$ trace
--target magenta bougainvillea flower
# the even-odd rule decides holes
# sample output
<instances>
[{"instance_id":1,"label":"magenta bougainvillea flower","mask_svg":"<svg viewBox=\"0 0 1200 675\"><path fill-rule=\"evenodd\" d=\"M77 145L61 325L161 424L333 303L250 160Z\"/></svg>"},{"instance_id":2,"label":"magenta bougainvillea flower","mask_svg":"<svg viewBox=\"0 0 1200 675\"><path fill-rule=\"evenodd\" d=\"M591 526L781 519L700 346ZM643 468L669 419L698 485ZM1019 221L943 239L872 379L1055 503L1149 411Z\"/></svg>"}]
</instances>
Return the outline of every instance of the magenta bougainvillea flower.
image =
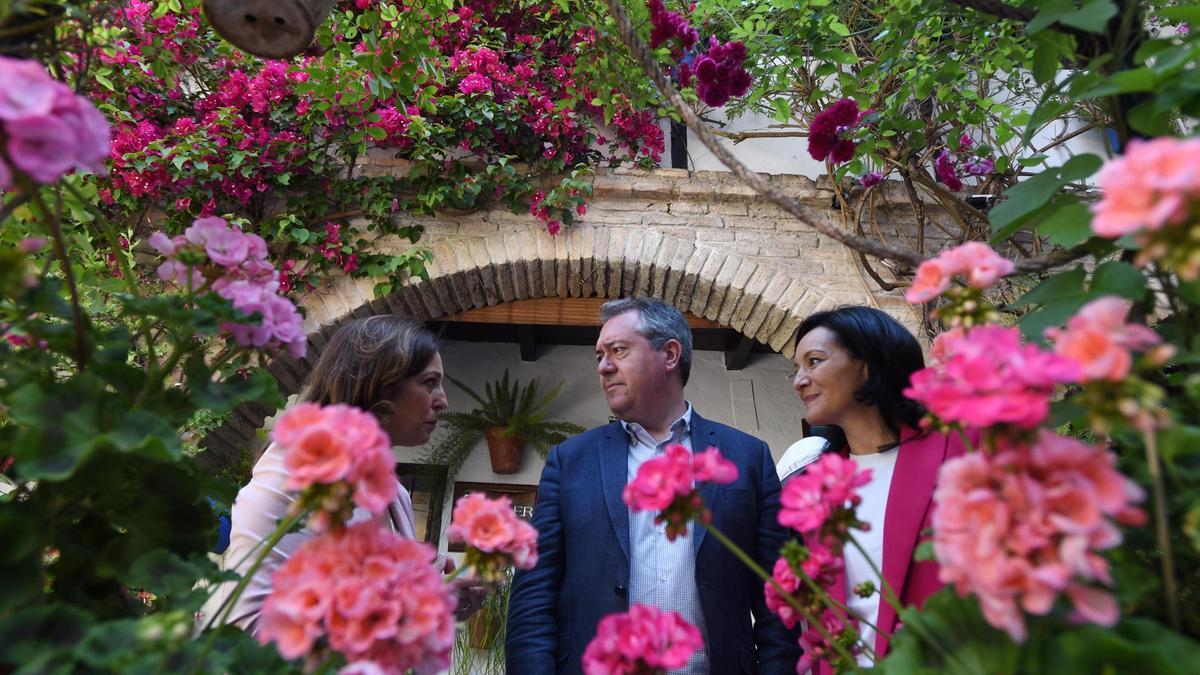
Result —
<instances>
[{"instance_id":1,"label":"magenta bougainvillea flower","mask_svg":"<svg viewBox=\"0 0 1200 675\"><path fill-rule=\"evenodd\" d=\"M934 163L935 171L938 181L941 182L951 190L957 192L963 190L964 185L959 175L955 159L947 150L943 149L937 155Z\"/></svg>"}]
</instances>

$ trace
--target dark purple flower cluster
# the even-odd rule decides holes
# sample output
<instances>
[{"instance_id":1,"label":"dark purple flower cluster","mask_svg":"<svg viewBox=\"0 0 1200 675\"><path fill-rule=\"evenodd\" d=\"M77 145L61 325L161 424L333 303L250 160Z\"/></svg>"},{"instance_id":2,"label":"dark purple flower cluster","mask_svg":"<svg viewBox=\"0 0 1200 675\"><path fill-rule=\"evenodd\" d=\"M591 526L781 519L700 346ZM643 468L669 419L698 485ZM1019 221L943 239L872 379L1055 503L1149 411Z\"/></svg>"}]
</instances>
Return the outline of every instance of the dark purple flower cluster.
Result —
<instances>
[{"instance_id":1,"label":"dark purple flower cluster","mask_svg":"<svg viewBox=\"0 0 1200 675\"><path fill-rule=\"evenodd\" d=\"M647 7L649 11L652 28L650 35L650 44L652 49L673 40L679 41L671 47L672 54L677 60L686 51L693 49L699 38L698 32L687 20L677 13L666 10L662 0L648 0Z\"/></svg>"},{"instance_id":2,"label":"dark purple flower cluster","mask_svg":"<svg viewBox=\"0 0 1200 675\"><path fill-rule=\"evenodd\" d=\"M823 161L828 157L833 164L847 162L854 157L856 145L852 138L852 134L859 124L863 116L860 112L856 100L844 98L837 101L814 117L809 129L808 142L808 152L813 159Z\"/></svg>"},{"instance_id":3,"label":"dark purple flower cluster","mask_svg":"<svg viewBox=\"0 0 1200 675\"><path fill-rule=\"evenodd\" d=\"M723 106L732 97L744 96L752 83L749 73L742 67L747 53L744 44L738 40L722 44L715 37L711 37L708 52L697 57L692 68L696 81L696 91L699 98L706 104L713 107ZM685 71L688 65L684 63L681 67L681 81L686 82L687 78Z\"/></svg>"},{"instance_id":4,"label":"dark purple flower cluster","mask_svg":"<svg viewBox=\"0 0 1200 675\"><path fill-rule=\"evenodd\" d=\"M972 152L975 143L964 133L958 140L956 153L952 154L949 150L943 149L935 156L934 167L937 179L953 191L961 191L964 187L961 177L962 172L972 176L982 176L992 173L994 169L994 160ZM961 170L958 163L962 159Z\"/></svg>"}]
</instances>

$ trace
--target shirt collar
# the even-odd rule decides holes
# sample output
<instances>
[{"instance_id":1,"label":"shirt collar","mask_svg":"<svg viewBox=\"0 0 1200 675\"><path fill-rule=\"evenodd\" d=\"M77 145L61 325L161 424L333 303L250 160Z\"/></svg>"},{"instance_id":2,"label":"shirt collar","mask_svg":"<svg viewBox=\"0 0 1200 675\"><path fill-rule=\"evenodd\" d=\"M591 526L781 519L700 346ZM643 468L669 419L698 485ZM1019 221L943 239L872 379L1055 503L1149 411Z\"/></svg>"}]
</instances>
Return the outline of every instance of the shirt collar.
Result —
<instances>
[{"instance_id":1,"label":"shirt collar","mask_svg":"<svg viewBox=\"0 0 1200 675\"><path fill-rule=\"evenodd\" d=\"M685 411L670 427L670 437L664 442L680 442L690 431L693 409L691 403L685 400ZM651 438L649 434L642 425L634 422L627 422L623 420L619 420L628 437L631 442L638 442L642 437Z\"/></svg>"}]
</instances>

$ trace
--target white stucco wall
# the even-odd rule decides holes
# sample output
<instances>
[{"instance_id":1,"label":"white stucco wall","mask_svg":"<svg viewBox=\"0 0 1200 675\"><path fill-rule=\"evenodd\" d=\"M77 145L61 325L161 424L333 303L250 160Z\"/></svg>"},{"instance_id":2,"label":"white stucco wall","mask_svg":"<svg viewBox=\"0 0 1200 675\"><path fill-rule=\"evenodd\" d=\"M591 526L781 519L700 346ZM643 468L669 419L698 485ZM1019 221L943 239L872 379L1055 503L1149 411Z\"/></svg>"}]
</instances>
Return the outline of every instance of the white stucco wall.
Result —
<instances>
[{"instance_id":1,"label":"white stucco wall","mask_svg":"<svg viewBox=\"0 0 1200 675\"><path fill-rule=\"evenodd\" d=\"M801 406L791 388L791 362L779 354L753 354L747 367L738 371L725 371L722 352L698 351L694 353L692 374L685 393L697 412L708 419L727 424L765 440L776 458L801 435ZM444 341L441 347L446 372L481 392L485 381L499 378L507 367L511 375L524 381L540 376L547 385L563 380L565 384L550 414L589 428L607 423L610 414L598 383L593 348L584 346L541 345L536 362L521 362L517 344ZM536 453L527 448L519 474L495 475L491 470L486 444L482 440L447 487L441 530L449 525L452 509L453 481L538 484L544 463ZM451 383L446 384L451 411L470 411L472 401ZM399 462L418 462L426 448L396 448ZM440 537L440 552L446 552L445 536Z\"/></svg>"}]
</instances>

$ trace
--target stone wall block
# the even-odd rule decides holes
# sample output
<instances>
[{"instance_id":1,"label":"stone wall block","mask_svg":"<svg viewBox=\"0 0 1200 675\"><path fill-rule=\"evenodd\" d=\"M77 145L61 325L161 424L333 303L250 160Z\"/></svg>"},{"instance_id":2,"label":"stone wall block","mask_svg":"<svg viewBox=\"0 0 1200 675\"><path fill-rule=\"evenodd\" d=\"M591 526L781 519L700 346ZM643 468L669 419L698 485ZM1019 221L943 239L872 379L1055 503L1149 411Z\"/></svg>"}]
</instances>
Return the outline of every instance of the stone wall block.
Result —
<instances>
[{"instance_id":1,"label":"stone wall block","mask_svg":"<svg viewBox=\"0 0 1200 675\"><path fill-rule=\"evenodd\" d=\"M690 311L697 316L702 316L708 300L714 289L715 282L720 272L731 254L726 250L714 249L705 262L696 278L696 284L693 290L690 305Z\"/></svg>"},{"instance_id":2,"label":"stone wall block","mask_svg":"<svg viewBox=\"0 0 1200 675\"><path fill-rule=\"evenodd\" d=\"M585 294L585 284L591 283L585 279L592 265L595 233L594 228L580 227L571 229L570 236L572 241L571 254L568 270L569 276L569 283L568 287L572 297L587 297L590 293L590 284Z\"/></svg>"},{"instance_id":3,"label":"stone wall block","mask_svg":"<svg viewBox=\"0 0 1200 675\"><path fill-rule=\"evenodd\" d=\"M623 228L614 228L610 230L609 246L604 259L606 270L607 282L602 297L614 298L619 297L621 290L624 252L626 239L630 231Z\"/></svg>"},{"instance_id":4,"label":"stone wall block","mask_svg":"<svg viewBox=\"0 0 1200 675\"><path fill-rule=\"evenodd\" d=\"M712 320L717 320L719 313L739 268L743 265L745 259L740 256L731 254L727 258L720 271L715 277L712 289L701 314L706 318Z\"/></svg>"},{"instance_id":5,"label":"stone wall block","mask_svg":"<svg viewBox=\"0 0 1200 675\"><path fill-rule=\"evenodd\" d=\"M469 241L468 247L474 267L478 270L486 307L499 303L501 300L496 279L495 269L489 254L485 238L477 238Z\"/></svg>"},{"instance_id":6,"label":"stone wall block","mask_svg":"<svg viewBox=\"0 0 1200 675\"><path fill-rule=\"evenodd\" d=\"M595 232L593 250L589 268L584 268L585 280L585 297L606 297L608 276L607 263L610 241L613 232L612 228L597 228Z\"/></svg>"},{"instance_id":7,"label":"stone wall block","mask_svg":"<svg viewBox=\"0 0 1200 675\"><path fill-rule=\"evenodd\" d=\"M793 280L774 304L756 333L755 338L763 344L768 344L771 338L783 322L789 310L806 295L813 292L806 284Z\"/></svg>"},{"instance_id":8,"label":"stone wall block","mask_svg":"<svg viewBox=\"0 0 1200 675\"><path fill-rule=\"evenodd\" d=\"M683 275L683 271L696 250L696 246L690 241L679 241L665 276L665 284L660 297L671 304L678 296L679 288Z\"/></svg>"},{"instance_id":9,"label":"stone wall block","mask_svg":"<svg viewBox=\"0 0 1200 675\"><path fill-rule=\"evenodd\" d=\"M521 300L530 298L526 270L526 264L523 258L519 240L513 235L507 235L504 239L505 247L510 261L509 270L513 288L514 300Z\"/></svg>"},{"instance_id":10,"label":"stone wall block","mask_svg":"<svg viewBox=\"0 0 1200 675\"><path fill-rule=\"evenodd\" d=\"M639 229L629 230L626 236L626 243L622 258L622 283L621 288L623 297L632 295L639 276L640 260L640 255L645 239L645 230Z\"/></svg>"},{"instance_id":11,"label":"stone wall block","mask_svg":"<svg viewBox=\"0 0 1200 675\"><path fill-rule=\"evenodd\" d=\"M771 312L775 311L777 302L790 283L790 279L784 275L772 275L763 291L753 312L749 314L740 329L744 334L753 337L757 336L762 325Z\"/></svg>"},{"instance_id":12,"label":"stone wall block","mask_svg":"<svg viewBox=\"0 0 1200 675\"><path fill-rule=\"evenodd\" d=\"M651 229L643 232L641 249L635 255L638 267L638 272L632 293L641 296L649 295L655 260L663 244L663 236L660 231Z\"/></svg>"},{"instance_id":13,"label":"stone wall block","mask_svg":"<svg viewBox=\"0 0 1200 675\"><path fill-rule=\"evenodd\" d=\"M695 293L699 275L710 257L714 253L714 249L707 247L697 247L683 269L684 273L680 282L678 294L673 302L678 306L690 307Z\"/></svg>"},{"instance_id":14,"label":"stone wall block","mask_svg":"<svg viewBox=\"0 0 1200 675\"><path fill-rule=\"evenodd\" d=\"M759 267L757 263L743 258L742 263L736 270L717 316L716 320L723 325L732 326L735 309L746 293L750 280Z\"/></svg>"},{"instance_id":15,"label":"stone wall block","mask_svg":"<svg viewBox=\"0 0 1200 675\"><path fill-rule=\"evenodd\" d=\"M646 293L653 297L661 297L665 290L666 277L668 269L680 242L677 238L664 234L659 230L653 230L661 235L661 242L654 251L649 278L649 283Z\"/></svg>"},{"instance_id":16,"label":"stone wall block","mask_svg":"<svg viewBox=\"0 0 1200 675\"><path fill-rule=\"evenodd\" d=\"M557 286L555 274L556 257L555 252L555 240L557 236L543 230L538 232L534 235L537 245L537 256L541 263L541 280L540 285L544 297L553 297L557 295Z\"/></svg>"}]
</instances>

